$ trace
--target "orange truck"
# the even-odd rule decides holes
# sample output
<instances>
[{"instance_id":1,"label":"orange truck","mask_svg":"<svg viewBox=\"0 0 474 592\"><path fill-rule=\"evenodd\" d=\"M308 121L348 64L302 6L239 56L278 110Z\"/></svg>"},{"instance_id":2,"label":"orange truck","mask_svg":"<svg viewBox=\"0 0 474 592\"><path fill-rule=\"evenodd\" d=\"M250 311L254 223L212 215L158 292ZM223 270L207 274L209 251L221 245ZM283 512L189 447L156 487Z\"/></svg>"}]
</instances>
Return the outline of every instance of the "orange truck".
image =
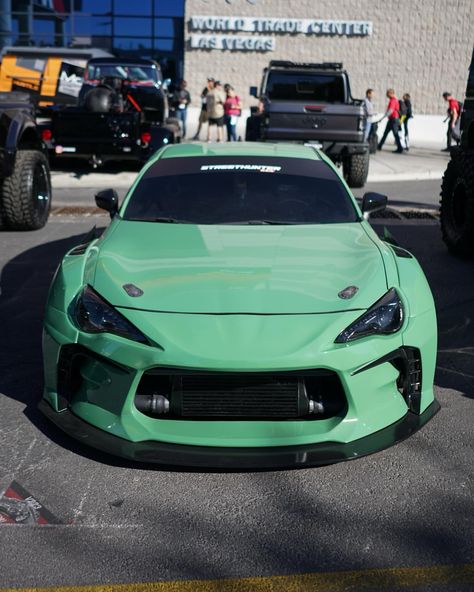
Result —
<instances>
[{"instance_id":1,"label":"orange truck","mask_svg":"<svg viewBox=\"0 0 474 592\"><path fill-rule=\"evenodd\" d=\"M55 104L72 105L76 104L83 80L84 71L88 60L94 57L112 57L112 54L98 48L75 49L50 47L37 48L33 47L7 47L2 51L0 70L0 92L23 91L31 94L40 107L51 106Z\"/></svg>"}]
</instances>

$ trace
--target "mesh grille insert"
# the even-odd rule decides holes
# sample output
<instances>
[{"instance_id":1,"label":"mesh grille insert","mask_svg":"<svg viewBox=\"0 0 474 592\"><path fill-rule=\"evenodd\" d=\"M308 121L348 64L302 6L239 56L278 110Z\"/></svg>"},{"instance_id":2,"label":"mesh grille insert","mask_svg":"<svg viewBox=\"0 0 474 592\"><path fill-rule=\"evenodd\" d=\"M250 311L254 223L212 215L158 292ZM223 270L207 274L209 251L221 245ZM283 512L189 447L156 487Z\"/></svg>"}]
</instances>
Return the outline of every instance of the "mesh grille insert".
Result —
<instances>
[{"instance_id":1,"label":"mesh grille insert","mask_svg":"<svg viewBox=\"0 0 474 592\"><path fill-rule=\"evenodd\" d=\"M176 377L173 386L173 396L179 393L181 397L181 415L187 417L239 416L246 417L295 417L299 416L298 407L298 379L285 377L278 379L274 377L262 377L245 375L241 376L230 375L216 376L204 376L193 375Z\"/></svg>"}]
</instances>

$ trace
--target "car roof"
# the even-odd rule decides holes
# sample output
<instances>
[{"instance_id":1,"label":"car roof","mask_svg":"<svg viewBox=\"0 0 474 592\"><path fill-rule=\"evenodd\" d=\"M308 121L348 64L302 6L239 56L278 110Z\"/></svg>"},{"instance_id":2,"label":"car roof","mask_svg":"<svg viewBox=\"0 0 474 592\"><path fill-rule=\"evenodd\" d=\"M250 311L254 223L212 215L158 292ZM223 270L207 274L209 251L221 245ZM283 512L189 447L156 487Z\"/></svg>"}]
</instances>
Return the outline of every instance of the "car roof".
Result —
<instances>
[{"instance_id":1,"label":"car roof","mask_svg":"<svg viewBox=\"0 0 474 592\"><path fill-rule=\"evenodd\" d=\"M155 162L160 159L183 157L210 157L214 156L245 157L254 157L298 158L309 159L319 161L323 160L318 151L314 147L307 145L295 144L256 142L236 142L234 143L198 144L181 144L169 145L165 149L158 151L156 155L152 157L151 162Z\"/></svg>"}]
</instances>

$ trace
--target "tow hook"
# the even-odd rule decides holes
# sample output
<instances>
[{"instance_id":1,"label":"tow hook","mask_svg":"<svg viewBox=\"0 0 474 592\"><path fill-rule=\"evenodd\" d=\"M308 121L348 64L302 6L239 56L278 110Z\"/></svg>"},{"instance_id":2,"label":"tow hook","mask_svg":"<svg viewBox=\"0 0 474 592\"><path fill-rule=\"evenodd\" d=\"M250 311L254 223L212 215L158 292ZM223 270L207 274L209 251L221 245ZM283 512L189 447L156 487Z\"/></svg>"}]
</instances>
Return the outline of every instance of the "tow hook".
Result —
<instances>
[{"instance_id":1,"label":"tow hook","mask_svg":"<svg viewBox=\"0 0 474 592\"><path fill-rule=\"evenodd\" d=\"M93 154L89 161L93 168L95 169L102 165L103 163L102 159Z\"/></svg>"}]
</instances>

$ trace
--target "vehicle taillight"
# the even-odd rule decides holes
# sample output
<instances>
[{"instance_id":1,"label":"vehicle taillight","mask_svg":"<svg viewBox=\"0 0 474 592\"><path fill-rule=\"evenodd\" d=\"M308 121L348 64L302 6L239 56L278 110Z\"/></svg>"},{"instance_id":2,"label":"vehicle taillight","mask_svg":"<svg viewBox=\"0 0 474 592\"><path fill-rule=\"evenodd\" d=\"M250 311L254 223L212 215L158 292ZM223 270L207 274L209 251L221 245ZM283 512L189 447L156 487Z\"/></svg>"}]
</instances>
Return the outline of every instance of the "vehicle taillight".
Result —
<instances>
[{"instance_id":1,"label":"vehicle taillight","mask_svg":"<svg viewBox=\"0 0 474 592\"><path fill-rule=\"evenodd\" d=\"M49 129L43 129L41 133L41 136L44 141L50 141L52 138L52 131Z\"/></svg>"},{"instance_id":2,"label":"vehicle taillight","mask_svg":"<svg viewBox=\"0 0 474 592\"><path fill-rule=\"evenodd\" d=\"M141 142L144 144L148 144L151 140L151 136L150 132L142 132L141 137Z\"/></svg>"}]
</instances>

